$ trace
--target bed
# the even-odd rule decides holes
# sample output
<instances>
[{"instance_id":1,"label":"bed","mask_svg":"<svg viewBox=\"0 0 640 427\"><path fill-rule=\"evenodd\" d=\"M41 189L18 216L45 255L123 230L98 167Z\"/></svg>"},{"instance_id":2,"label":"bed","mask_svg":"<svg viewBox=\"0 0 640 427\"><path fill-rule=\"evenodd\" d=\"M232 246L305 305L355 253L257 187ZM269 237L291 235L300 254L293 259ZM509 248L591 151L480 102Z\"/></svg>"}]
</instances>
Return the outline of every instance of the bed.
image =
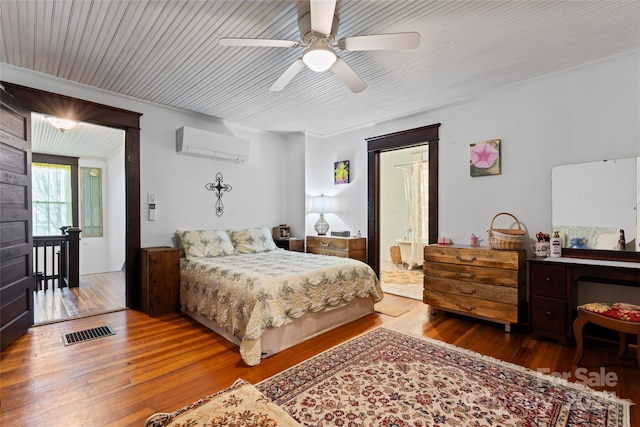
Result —
<instances>
[{"instance_id":1,"label":"bed","mask_svg":"<svg viewBox=\"0 0 640 427\"><path fill-rule=\"evenodd\" d=\"M178 239L185 256L181 259L180 284L180 307L182 312L239 346L243 361L251 366L259 364L260 360L319 334L373 312L373 304L382 299L383 294L374 271L367 264L351 259L288 251L276 247L269 230L264 226L250 229L220 231L214 230L177 231Z\"/></svg>"}]
</instances>

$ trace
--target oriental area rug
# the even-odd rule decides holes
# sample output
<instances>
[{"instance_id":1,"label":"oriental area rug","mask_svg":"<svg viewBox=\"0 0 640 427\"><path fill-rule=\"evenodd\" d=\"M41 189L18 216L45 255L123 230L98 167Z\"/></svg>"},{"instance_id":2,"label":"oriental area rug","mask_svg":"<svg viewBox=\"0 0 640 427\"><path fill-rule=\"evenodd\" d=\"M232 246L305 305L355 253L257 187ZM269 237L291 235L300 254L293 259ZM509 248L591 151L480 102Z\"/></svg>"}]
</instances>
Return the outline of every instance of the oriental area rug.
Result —
<instances>
[{"instance_id":1,"label":"oriental area rug","mask_svg":"<svg viewBox=\"0 0 640 427\"><path fill-rule=\"evenodd\" d=\"M228 388L199 400L190 405L172 413L157 413L148 418L145 423L145 427L277 427L292 427L300 425L282 409L269 400L252 385L239 378L233 385Z\"/></svg>"},{"instance_id":2,"label":"oriental area rug","mask_svg":"<svg viewBox=\"0 0 640 427\"><path fill-rule=\"evenodd\" d=\"M256 384L256 388L272 401L287 411L296 421L306 426L424 426L586 426L629 427L629 402L564 380L490 358L431 339L408 335L384 328L377 328Z\"/></svg>"}]
</instances>

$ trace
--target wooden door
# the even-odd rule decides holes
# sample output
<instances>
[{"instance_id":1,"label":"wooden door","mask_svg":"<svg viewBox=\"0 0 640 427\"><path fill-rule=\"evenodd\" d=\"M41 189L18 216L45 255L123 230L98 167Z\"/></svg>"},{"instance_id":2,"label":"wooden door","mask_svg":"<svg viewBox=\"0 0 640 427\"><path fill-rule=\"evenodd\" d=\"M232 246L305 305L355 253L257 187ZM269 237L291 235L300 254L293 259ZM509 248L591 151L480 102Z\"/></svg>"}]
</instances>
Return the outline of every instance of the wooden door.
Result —
<instances>
[{"instance_id":1,"label":"wooden door","mask_svg":"<svg viewBox=\"0 0 640 427\"><path fill-rule=\"evenodd\" d=\"M33 325L34 318L33 309L33 288L34 282L32 266L33 251L32 242L31 171L30 112L18 105L11 95L2 90L0 97L0 348L3 349Z\"/></svg>"}]
</instances>

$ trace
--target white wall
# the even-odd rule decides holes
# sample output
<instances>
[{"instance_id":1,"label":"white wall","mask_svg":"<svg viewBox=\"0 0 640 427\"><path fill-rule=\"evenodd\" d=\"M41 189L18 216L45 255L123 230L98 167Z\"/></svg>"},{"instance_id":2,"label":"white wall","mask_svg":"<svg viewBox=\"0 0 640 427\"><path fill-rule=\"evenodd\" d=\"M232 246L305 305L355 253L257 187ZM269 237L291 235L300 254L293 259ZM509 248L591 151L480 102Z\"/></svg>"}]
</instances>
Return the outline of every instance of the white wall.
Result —
<instances>
[{"instance_id":1,"label":"white wall","mask_svg":"<svg viewBox=\"0 0 640 427\"><path fill-rule=\"evenodd\" d=\"M141 242L142 247L168 245L173 245L172 237L177 228L226 228L265 225L271 227L289 220L287 202L302 205L303 194L287 198L287 190L290 181L304 182L300 167L288 168L290 162L303 163L303 149L293 153L288 151L289 145L285 136L230 124L218 119L183 112L154 105L75 83L0 63L2 70L2 80L30 87L142 113L140 138ZM186 126L223 133L251 141L251 151L249 162L242 164L221 160L190 157L176 154L175 129ZM224 213L220 218L215 213L215 198L213 192L206 190L204 185L214 182L217 171L223 174L223 183L231 185L233 190L223 195ZM156 192L158 199L157 221L148 221L147 193ZM296 185L289 187L296 191L300 191ZM303 224L296 218L299 228Z\"/></svg>"},{"instance_id":2,"label":"white wall","mask_svg":"<svg viewBox=\"0 0 640 427\"><path fill-rule=\"evenodd\" d=\"M350 231L352 236L359 231L366 237L367 221L367 187L368 173L366 144L362 135L331 138L323 138L307 134L305 141L305 182L307 214L305 225L306 235L317 235L313 227L318 218L319 214L310 212L311 198L323 194L332 198L334 212L323 215L330 226L329 234L333 231ZM334 175L333 171L334 163L343 160L350 160L350 183L346 184L334 185Z\"/></svg>"},{"instance_id":3,"label":"white wall","mask_svg":"<svg viewBox=\"0 0 640 427\"><path fill-rule=\"evenodd\" d=\"M80 158L78 162L79 167L92 167L101 169L102 179L103 235L99 237L89 237L81 235L80 246L80 258L79 271L81 275L121 270L125 260L125 198L124 175L124 146L105 161L96 159ZM80 227L82 230L82 208L80 204ZM124 131L123 133L123 145L124 143ZM79 186L81 192L81 182Z\"/></svg>"},{"instance_id":4,"label":"white wall","mask_svg":"<svg viewBox=\"0 0 640 427\"><path fill-rule=\"evenodd\" d=\"M291 228L291 237L305 238L305 182L304 178L305 172L305 136L302 134L292 134L287 137L287 166L286 187L282 188L281 190L286 199L285 205L286 209L284 220Z\"/></svg>"},{"instance_id":5,"label":"white wall","mask_svg":"<svg viewBox=\"0 0 640 427\"><path fill-rule=\"evenodd\" d=\"M126 231L126 214L124 144L122 148L107 160L106 172L107 174L106 179L107 183L106 188L104 211L105 234L108 238L106 255L107 263L104 271L117 271L122 269L125 263Z\"/></svg>"},{"instance_id":6,"label":"white wall","mask_svg":"<svg viewBox=\"0 0 640 427\"><path fill-rule=\"evenodd\" d=\"M640 156L640 56L634 56L538 79L458 105L391 121L371 127L324 138L308 138L306 147L307 169L306 173L307 191L330 193L333 188L326 175L336 157L335 149L352 156L352 167L366 176L366 138L441 122L439 150L439 235L450 237L453 243L468 245L470 233L480 236L479 245L487 246L487 231L495 214L505 211L517 216L530 239L524 247L528 247L538 231L551 232L551 170L558 165L610 159ZM469 177L469 144L489 139L502 139L502 175L474 178ZM367 179L359 179L348 185L348 197L343 198L343 210L350 213L328 222L347 228L366 230L367 192ZM638 304L640 296L633 288L596 284L582 288L577 302L613 298ZM496 227L510 227L508 217L500 216L496 221ZM313 232L313 222L307 220L307 232Z\"/></svg>"},{"instance_id":7,"label":"white wall","mask_svg":"<svg viewBox=\"0 0 640 427\"><path fill-rule=\"evenodd\" d=\"M343 213L337 218L328 219L333 229L345 228L366 230L367 192L366 167L366 138L433 124L440 123L439 163L439 235L452 238L453 243L468 244L471 232L481 237L480 245L487 246L487 231L495 214L505 211L516 215L530 237L541 231L550 232L551 223L551 169L557 165L605 159L633 157L640 155L640 89L639 84L640 58L635 56L549 76L506 89L462 104L328 137L308 137L306 143L306 169L307 195L340 193ZM469 144L495 138L502 139L502 175L471 178L469 174ZM357 177L351 184L334 187L331 178L332 164L338 157L350 158ZM307 219L307 233L313 233L313 221ZM495 226L509 227L509 221L502 223L499 216Z\"/></svg>"},{"instance_id":8,"label":"white wall","mask_svg":"<svg viewBox=\"0 0 640 427\"><path fill-rule=\"evenodd\" d=\"M414 161L411 152L416 149L403 149L383 153L380 157L380 221L386 225L380 231L380 260L391 260L389 247L397 244L397 240L408 236L408 231L411 227L411 217L409 211L409 204L405 196L404 169L394 167Z\"/></svg>"}]
</instances>

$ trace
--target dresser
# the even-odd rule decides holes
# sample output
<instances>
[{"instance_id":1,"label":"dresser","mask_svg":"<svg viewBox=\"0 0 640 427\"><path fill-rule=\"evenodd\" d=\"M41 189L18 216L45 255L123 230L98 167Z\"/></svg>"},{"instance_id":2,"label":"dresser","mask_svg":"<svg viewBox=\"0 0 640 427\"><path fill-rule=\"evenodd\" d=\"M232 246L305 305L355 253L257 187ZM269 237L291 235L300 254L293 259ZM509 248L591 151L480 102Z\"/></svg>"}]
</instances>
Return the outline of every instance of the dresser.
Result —
<instances>
[{"instance_id":1,"label":"dresser","mask_svg":"<svg viewBox=\"0 0 640 427\"><path fill-rule=\"evenodd\" d=\"M427 245L424 249L424 279L423 302L430 305L434 311L439 310L447 311L493 321L504 324L507 332L511 331L511 326L526 318L527 307L526 300L527 295L526 288L527 279L526 270L526 250L508 251L497 250L486 247Z\"/></svg>"},{"instance_id":2,"label":"dresser","mask_svg":"<svg viewBox=\"0 0 640 427\"><path fill-rule=\"evenodd\" d=\"M142 310L150 316L155 316L172 312L177 311L179 307L180 256L180 250L170 247L149 247L140 249L141 267L141 296Z\"/></svg>"},{"instance_id":3,"label":"dresser","mask_svg":"<svg viewBox=\"0 0 640 427\"><path fill-rule=\"evenodd\" d=\"M366 238L360 237L354 238L350 237L318 236L307 236L306 241L306 252L323 255L328 255L356 259L366 263Z\"/></svg>"}]
</instances>

